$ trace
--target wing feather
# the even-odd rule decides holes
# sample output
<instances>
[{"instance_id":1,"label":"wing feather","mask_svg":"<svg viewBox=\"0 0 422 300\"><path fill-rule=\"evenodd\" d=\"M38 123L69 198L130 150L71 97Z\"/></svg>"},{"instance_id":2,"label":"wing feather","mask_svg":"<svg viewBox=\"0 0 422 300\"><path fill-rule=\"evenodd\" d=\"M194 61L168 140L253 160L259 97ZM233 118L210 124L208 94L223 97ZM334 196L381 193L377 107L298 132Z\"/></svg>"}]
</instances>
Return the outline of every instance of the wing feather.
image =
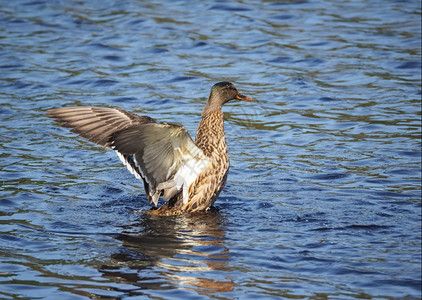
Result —
<instances>
[{"instance_id":1,"label":"wing feather","mask_svg":"<svg viewBox=\"0 0 422 300\"><path fill-rule=\"evenodd\" d=\"M76 133L90 141L110 149L109 138L115 132L136 124L154 123L155 120L147 116L142 116L117 108L87 107L67 107L65 108L61 108L51 109L47 111L47 116L54 118L59 122L61 122L63 127L72 128L72 132Z\"/></svg>"}]
</instances>

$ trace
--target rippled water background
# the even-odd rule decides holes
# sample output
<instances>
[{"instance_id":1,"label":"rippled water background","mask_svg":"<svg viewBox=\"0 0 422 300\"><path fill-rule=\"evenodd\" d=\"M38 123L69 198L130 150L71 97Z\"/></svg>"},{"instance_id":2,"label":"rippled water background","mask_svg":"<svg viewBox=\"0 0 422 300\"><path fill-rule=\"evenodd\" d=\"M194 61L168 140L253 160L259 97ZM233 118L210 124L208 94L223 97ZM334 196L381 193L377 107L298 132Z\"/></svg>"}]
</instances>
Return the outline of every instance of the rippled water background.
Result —
<instances>
[{"instance_id":1,"label":"rippled water background","mask_svg":"<svg viewBox=\"0 0 422 300\"><path fill-rule=\"evenodd\" d=\"M235 299L240 298L385 299L421 297L421 106L421 1L312 1L76 1L19 1L0 1L0 177L0 298L46 298L55 299L140 297L159 299L196 298ZM222 80L233 81L242 93L255 99L250 103L233 103L225 107L227 139L231 158L231 168L227 185L217 202L219 212L203 216L153 217L135 211L149 209L141 183L126 171L114 154L89 143L53 123L44 113L48 108L75 105L117 106L165 121L182 122L193 136L211 85Z\"/></svg>"}]
</instances>

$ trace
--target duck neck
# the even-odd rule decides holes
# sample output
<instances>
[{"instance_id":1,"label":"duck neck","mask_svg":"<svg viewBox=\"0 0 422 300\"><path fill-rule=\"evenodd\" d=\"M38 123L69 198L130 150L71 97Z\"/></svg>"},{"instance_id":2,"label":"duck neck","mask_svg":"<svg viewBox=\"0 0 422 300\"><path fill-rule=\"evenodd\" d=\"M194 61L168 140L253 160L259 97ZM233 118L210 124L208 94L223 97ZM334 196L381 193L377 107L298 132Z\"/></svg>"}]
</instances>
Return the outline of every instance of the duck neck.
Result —
<instances>
[{"instance_id":1,"label":"duck neck","mask_svg":"<svg viewBox=\"0 0 422 300\"><path fill-rule=\"evenodd\" d=\"M221 113L222 105L223 104L220 104L216 101L212 101L212 99L208 99L207 103L203 110L202 115L202 117L216 111L220 111Z\"/></svg>"},{"instance_id":2,"label":"duck neck","mask_svg":"<svg viewBox=\"0 0 422 300\"><path fill-rule=\"evenodd\" d=\"M216 151L221 151L222 149L226 149L225 133L224 128L224 117L223 113L221 109L217 110L208 111L207 112L205 108L202 114L202 118L199 124L195 140L195 143L203 150L205 155L209 156L213 156Z\"/></svg>"}]
</instances>

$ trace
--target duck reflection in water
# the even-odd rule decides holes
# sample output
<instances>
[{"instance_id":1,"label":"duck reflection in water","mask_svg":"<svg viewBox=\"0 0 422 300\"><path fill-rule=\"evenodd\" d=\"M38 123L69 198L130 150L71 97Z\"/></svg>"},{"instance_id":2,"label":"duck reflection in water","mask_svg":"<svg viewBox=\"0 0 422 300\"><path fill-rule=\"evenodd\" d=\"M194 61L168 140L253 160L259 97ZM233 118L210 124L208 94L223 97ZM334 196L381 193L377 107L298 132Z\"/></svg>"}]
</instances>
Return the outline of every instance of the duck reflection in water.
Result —
<instances>
[{"instance_id":1,"label":"duck reflection in water","mask_svg":"<svg viewBox=\"0 0 422 300\"><path fill-rule=\"evenodd\" d=\"M138 286L141 289L130 292L136 295L143 294L141 290L161 290L179 288L192 290L205 295L232 291L234 286L232 278L226 273L231 256L228 249L224 245L225 235L224 226L225 220L217 210L212 212L189 215L159 216L149 213L141 214L137 223L127 226L123 230L116 238L122 242L121 247L118 252L113 254L109 265L103 265L99 270L107 277L112 279L117 277L119 281Z\"/></svg>"}]
</instances>

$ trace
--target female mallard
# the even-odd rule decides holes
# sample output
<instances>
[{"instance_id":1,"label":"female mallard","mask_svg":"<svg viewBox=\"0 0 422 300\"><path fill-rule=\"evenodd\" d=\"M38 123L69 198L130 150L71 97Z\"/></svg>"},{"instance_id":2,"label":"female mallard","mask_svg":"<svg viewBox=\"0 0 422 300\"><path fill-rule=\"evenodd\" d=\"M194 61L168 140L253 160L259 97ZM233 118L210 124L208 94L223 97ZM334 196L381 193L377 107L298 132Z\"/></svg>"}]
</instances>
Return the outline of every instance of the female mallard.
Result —
<instances>
[{"instance_id":1,"label":"female mallard","mask_svg":"<svg viewBox=\"0 0 422 300\"><path fill-rule=\"evenodd\" d=\"M229 166L229 161L225 137L222 107L225 103L235 99L251 101L251 98L241 95L232 83L226 82L220 82L213 86L202 115L194 142L187 131L182 125L170 123L160 123L147 116L142 116L117 108L85 107L72 107L52 109L47 111L47 115L62 123L62 126L72 128L72 132L76 133L94 143L116 151L119 157L129 170L138 179L142 179L149 202L157 205L160 196L169 201L158 209L158 213L173 213L204 211L209 209L217 199L226 182Z\"/></svg>"}]
</instances>

